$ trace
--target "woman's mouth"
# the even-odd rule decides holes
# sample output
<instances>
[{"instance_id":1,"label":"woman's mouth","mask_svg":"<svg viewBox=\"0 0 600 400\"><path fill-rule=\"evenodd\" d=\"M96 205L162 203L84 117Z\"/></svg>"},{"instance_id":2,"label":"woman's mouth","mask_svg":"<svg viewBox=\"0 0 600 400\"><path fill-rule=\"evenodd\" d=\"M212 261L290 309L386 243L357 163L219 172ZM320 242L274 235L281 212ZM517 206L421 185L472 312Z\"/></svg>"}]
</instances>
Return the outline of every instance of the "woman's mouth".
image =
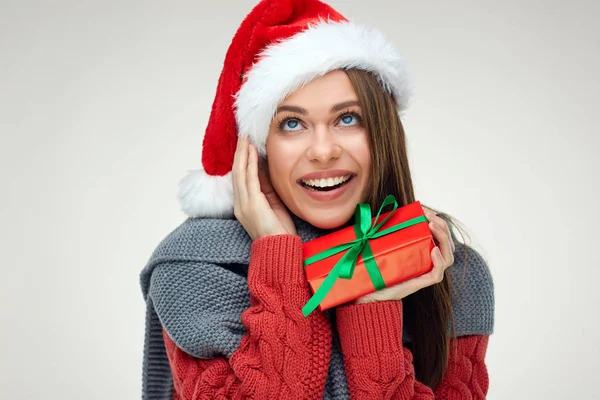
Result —
<instances>
[{"instance_id":1,"label":"woman's mouth","mask_svg":"<svg viewBox=\"0 0 600 400\"><path fill-rule=\"evenodd\" d=\"M335 190L343 187L350 183L356 176L355 174L348 174L346 175L326 178L316 179L302 179L298 180L298 183L307 190L321 192L327 192Z\"/></svg>"}]
</instances>

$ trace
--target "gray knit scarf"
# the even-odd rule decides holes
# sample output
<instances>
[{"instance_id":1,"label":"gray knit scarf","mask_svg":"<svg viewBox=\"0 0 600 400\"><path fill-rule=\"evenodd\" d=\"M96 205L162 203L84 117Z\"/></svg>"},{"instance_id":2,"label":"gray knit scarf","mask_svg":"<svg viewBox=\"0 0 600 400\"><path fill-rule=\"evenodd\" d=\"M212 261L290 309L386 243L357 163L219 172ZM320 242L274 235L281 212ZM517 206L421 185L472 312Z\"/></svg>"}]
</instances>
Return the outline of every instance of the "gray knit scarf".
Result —
<instances>
[{"instance_id":1,"label":"gray knit scarf","mask_svg":"<svg viewBox=\"0 0 600 400\"><path fill-rule=\"evenodd\" d=\"M147 400L171 400L173 395L172 375L165 350L162 334L163 326L178 347L195 357L202 358L230 357L237 348L246 330L240 319L242 312L251 306L246 278L252 240L236 219L212 219L188 218L161 241L141 273L140 280L146 308L142 399ZM454 264L449 270L452 275L453 311L457 336L492 334L494 322L494 291L493 282L486 262L475 250L458 242L454 236L456 247ZM332 344L332 354L323 399L348 399L349 397L342 356L336 346ZM298 233L304 243L330 232L318 229L294 216ZM335 309L325 311L335 336ZM411 340L405 329L403 339L407 344Z\"/></svg>"}]
</instances>

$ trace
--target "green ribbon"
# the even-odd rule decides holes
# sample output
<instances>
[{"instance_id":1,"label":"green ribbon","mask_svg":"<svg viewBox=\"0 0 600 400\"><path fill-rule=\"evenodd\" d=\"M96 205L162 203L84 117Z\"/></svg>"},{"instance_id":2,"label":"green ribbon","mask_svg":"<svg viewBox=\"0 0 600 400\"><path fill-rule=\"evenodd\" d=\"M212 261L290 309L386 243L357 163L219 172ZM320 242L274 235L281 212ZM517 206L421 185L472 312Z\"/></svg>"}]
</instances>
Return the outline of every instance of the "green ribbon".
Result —
<instances>
[{"instance_id":1,"label":"green ribbon","mask_svg":"<svg viewBox=\"0 0 600 400\"><path fill-rule=\"evenodd\" d=\"M334 266L319 288L309 300L302 309L303 315L306 317L314 311L327 295L338 278L351 279L355 269L358 256L362 255L363 261L375 290L381 290L386 286L376 262L369 241L375 239L428 220L425 216L420 216L396 225L382 231L378 231L395 212L398 207L397 201L393 195L388 195L385 199L378 212L373 223L370 204L358 204L356 208L354 229L356 236L355 240L335 246L307 258L304 262L305 267L313 263L318 262L341 252L348 250ZM390 204L394 206L388 216L378 223L381 211Z\"/></svg>"}]
</instances>

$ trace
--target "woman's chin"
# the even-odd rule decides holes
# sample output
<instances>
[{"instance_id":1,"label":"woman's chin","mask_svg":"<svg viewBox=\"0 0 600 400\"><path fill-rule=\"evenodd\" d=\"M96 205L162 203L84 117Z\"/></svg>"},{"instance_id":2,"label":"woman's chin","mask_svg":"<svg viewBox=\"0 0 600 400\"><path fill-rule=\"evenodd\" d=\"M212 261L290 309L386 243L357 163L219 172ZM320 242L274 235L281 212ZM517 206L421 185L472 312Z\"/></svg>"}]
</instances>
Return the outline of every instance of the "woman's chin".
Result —
<instances>
[{"instance_id":1,"label":"woman's chin","mask_svg":"<svg viewBox=\"0 0 600 400\"><path fill-rule=\"evenodd\" d=\"M326 230L330 230L339 228L346 224L354 214L354 208L349 212L326 212L322 210L315 211L307 210L302 210L304 211L300 217L305 221L318 228Z\"/></svg>"}]
</instances>

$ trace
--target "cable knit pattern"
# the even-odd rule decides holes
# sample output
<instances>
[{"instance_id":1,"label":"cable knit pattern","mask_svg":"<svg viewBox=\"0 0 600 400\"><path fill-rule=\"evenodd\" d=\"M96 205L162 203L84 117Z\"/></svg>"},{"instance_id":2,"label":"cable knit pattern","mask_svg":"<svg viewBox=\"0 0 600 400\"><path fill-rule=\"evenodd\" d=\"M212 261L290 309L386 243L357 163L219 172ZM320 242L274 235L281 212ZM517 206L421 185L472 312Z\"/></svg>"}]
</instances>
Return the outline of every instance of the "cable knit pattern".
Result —
<instances>
[{"instance_id":1,"label":"cable knit pattern","mask_svg":"<svg viewBox=\"0 0 600 400\"><path fill-rule=\"evenodd\" d=\"M147 306L142 398L147 399L172 399L173 388L185 398L213 398L219 394L231 399L235 393L257 398L259 377L269 376L271 380L264 382L273 393L286 394L302 392L305 398L346 399L350 397L348 378L363 380L367 377L353 377L345 366L348 353L341 354L330 338L338 331L343 344L345 331L338 314L345 306L324 312L316 311L313 319L302 317L300 308L311 295L301 267L301 243L328 233L293 216L300 238L288 235L253 243L237 220L188 219L167 236L154 251L141 275L141 286ZM455 264L452 268L455 323L458 336L465 336L455 340L459 350L451 361L465 376L448 373L439 389L442 397L460 390L459 381L473 391L472 399L487 391L487 374L484 363L486 336L493 332L493 284L486 263L476 251L457 242ZM411 341L407 331L393 321L374 330L380 334L370 336L374 343L363 343L368 349L377 351L397 347L399 354L385 353L402 360L409 377L412 360L402 344ZM414 382L412 396L432 396L430 389ZM374 314L402 320L401 309L395 314L374 310ZM361 313L356 318L364 323L374 316ZM384 334L386 327L392 332L394 341ZM352 396L360 399L360 388ZM471 340L479 343L468 347ZM375 375L384 378L379 370Z\"/></svg>"},{"instance_id":2,"label":"cable knit pattern","mask_svg":"<svg viewBox=\"0 0 600 400\"><path fill-rule=\"evenodd\" d=\"M311 295L303 275L302 260L302 244L299 236L281 235L262 239L253 243L248 279L252 306L242 313L242 322L249 332L242 339L238 348L227 362L224 358L210 361L197 360L181 351L166 337L167 349L173 372L176 393L184 399L241 398L247 396L259 399L303 398L310 399L322 398L328 368L331 349L331 330L324 314L318 312L305 319L300 308Z\"/></svg>"},{"instance_id":3,"label":"cable knit pattern","mask_svg":"<svg viewBox=\"0 0 600 400\"><path fill-rule=\"evenodd\" d=\"M489 335L463 336L451 341L452 348L448 368L441 382L434 393L431 389L415 379L412 353L403 345L400 330L396 329L402 322L402 302L395 301L339 306L337 320L350 392L353 399L399 399L424 400L441 399L448 400L485 399L489 384L487 369L484 362Z\"/></svg>"}]
</instances>

